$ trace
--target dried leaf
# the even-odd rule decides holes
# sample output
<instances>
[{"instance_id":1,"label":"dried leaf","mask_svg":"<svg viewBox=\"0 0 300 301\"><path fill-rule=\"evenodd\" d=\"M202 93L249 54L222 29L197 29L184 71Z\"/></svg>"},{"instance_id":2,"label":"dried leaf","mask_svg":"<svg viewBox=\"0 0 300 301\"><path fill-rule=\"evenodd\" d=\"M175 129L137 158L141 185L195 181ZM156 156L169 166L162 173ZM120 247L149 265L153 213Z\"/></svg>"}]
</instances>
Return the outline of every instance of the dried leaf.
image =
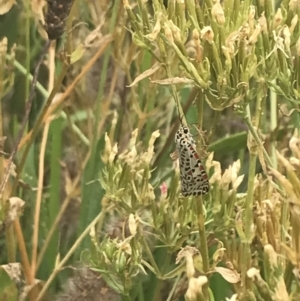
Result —
<instances>
[{"instance_id":1,"label":"dried leaf","mask_svg":"<svg viewBox=\"0 0 300 301\"><path fill-rule=\"evenodd\" d=\"M20 292L20 296L18 300L23 301L28 300L28 295L29 297L30 293L34 289L35 292L40 292L42 290L44 283L43 281L36 279L35 279L33 284L31 285L27 285L23 287L22 288Z\"/></svg>"},{"instance_id":2,"label":"dried leaf","mask_svg":"<svg viewBox=\"0 0 300 301\"><path fill-rule=\"evenodd\" d=\"M285 178L287 177L284 176L279 172L277 170L270 167L269 169L271 172L277 179L282 185L290 197L291 198L291 202L296 204L300 205L300 203L296 194L294 190L294 188L290 181Z\"/></svg>"},{"instance_id":3,"label":"dried leaf","mask_svg":"<svg viewBox=\"0 0 300 301\"><path fill-rule=\"evenodd\" d=\"M161 30L161 24L162 14L163 13L159 12L157 18L157 20L152 32L149 34L145 36L151 41L155 41L157 37Z\"/></svg>"},{"instance_id":4,"label":"dried leaf","mask_svg":"<svg viewBox=\"0 0 300 301\"><path fill-rule=\"evenodd\" d=\"M201 253L194 247L187 246L183 248L178 252L176 259L176 264L178 264L182 259L190 256L193 257L196 255L198 255Z\"/></svg>"},{"instance_id":5,"label":"dried leaf","mask_svg":"<svg viewBox=\"0 0 300 301\"><path fill-rule=\"evenodd\" d=\"M9 199L10 207L7 215L6 222L7 223L11 223L19 216L22 211L22 209L25 203L23 200L17 197L12 197Z\"/></svg>"},{"instance_id":6,"label":"dried leaf","mask_svg":"<svg viewBox=\"0 0 300 301\"><path fill-rule=\"evenodd\" d=\"M0 0L0 15L3 15L7 13L12 7L15 3L15 0Z\"/></svg>"},{"instance_id":7,"label":"dried leaf","mask_svg":"<svg viewBox=\"0 0 300 301\"><path fill-rule=\"evenodd\" d=\"M288 301L290 300L284 280L282 276L280 276L279 279L277 279L276 283L274 300L279 301Z\"/></svg>"},{"instance_id":8,"label":"dried leaf","mask_svg":"<svg viewBox=\"0 0 300 301\"><path fill-rule=\"evenodd\" d=\"M131 87L138 83L140 81L150 76L160 69L161 65L162 64L157 63L155 64L149 69L148 69L135 78L135 79L132 83L132 84L128 86L126 87Z\"/></svg>"},{"instance_id":9,"label":"dried leaf","mask_svg":"<svg viewBox=\"0 0 300 301\"><path fill-rule=\"evenodd\" d=\"M84 54L86 50L86 49L83 44L79 44L76 49L72 52L71 57L71 61L70 59L71 64L73 64L79 60L81 59Z\"/></svg>"},{"instance_id":10,"label":"dried leaf","mask_svg":"<svg viewBox=\"0 0 300 301\"><path fill-rule=\"evenodd\" d=\"M18 295L18 286L12 278L8 270L6 269L10 270L6 267L9 265L4 265L6 266L0 266L0 281L1 285L0 296L0 300L10 300L8 301L15 300L19 300Z\"/></svg>"},{"instance_id":11,"label":"dried leaf","mask_svg":"<svg viewBox=\"0 0 300 301\"><path fill-rule=\"evenodd\" d=\"M43 8L46 4L46 1L44 0L32 0L31 3L31 8L34 13L38 18L39 21L40 19L43 25L45 21L44 20Z\"/></svg>"},{"instance_id":12,"label":"dried leaf","mask_svg":"<svg viewBox=\"0 0 300 301\"><path fill-rule=\"evenodd\" d=\"M7 52L8 39L5 36L0 42L0 53L1 57L3 55L5 56ZM1 6L0 8L1 10Z\"/></svg>"},{"instance_id":13,"label":"dried leaf","mask_svg":"<svg viewBox=\"0 0 300 301\"><path fill-rule=\"evenodd\" d=\"M215 267L215 272L218 272L224 279L230 283L238 283L240 280L240 274L235 271L236 270L232 270L222 267Z\"/></svg>"},{"instance_id":14,"label":"dried leaf","mask_svg":"<svg viewBox=\"0 0 300 301\"><path fill-rule=\"evenodd\" d=\"M171 78L160 80L150 80L151 83L156 83L162 85L179 84L185 83L186 84L190 84L195 82L191 79L186 78L174 77L175 78Z\"/></svg>"},{"instance_id":15,"label":"dried leaf","mask_svg":"<svg viewBox=\"0 0 300 301\"><path fill-rule=\"evenodd\" d=\"M22 275L21 264L19 263L10 263L8 264L0 266L6 271L6 272L11 279L12 280L17 284L22 283Z\"/></svg>"}]
</instances>

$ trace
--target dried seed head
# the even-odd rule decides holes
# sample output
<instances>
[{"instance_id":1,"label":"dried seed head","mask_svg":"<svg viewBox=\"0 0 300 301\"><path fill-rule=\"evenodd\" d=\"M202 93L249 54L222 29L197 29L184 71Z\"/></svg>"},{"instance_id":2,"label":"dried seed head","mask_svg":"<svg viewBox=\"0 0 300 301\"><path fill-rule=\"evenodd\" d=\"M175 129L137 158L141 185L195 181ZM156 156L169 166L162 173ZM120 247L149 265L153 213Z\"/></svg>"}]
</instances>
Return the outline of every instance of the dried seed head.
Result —
<instances>
[{"instance_id":1,"label":"dried seed head","mask_svg":"<svg viewBox=\"0 0 300 301\"><path fill-rule=\"evenodd\" d=\"M281 8L278 8L278 9L274 17L273 22L273 26L275 30L278 26L280 26L283 19L282 12L281 13Z\"/></svg>"},{"instance_id":2,"label":"dried seed head","mask_svg":"<svg viewBox=\"0 0 300 301\"><path fill-rule=\"evenodd\" d=\"M289 28L291 34L292 34L294 30L296 25L297 25L298 21L299 18L297 14L293 17L293 18L291 22L290 30Z\"/></svg>"},{"instance_id":3,"label":"dried seed head","mask_svg":"<svg viewBox=\"0 0 300 301\"><path fill-rule=\"evenodd\" d=\"M299 0L290 0L289 5L289 10L294 11L295 11L299 8L300 4Z\"/></svg>"},{"instance_id":4,"label":"dried seed head","mask_svg":"<svg viewBox=\"0 0 300 301\"><path fill-rule=\"evenodd\" d=\"M278 262L277 261L277 256L278 258L277 254L274 249L272 245L270 244L266 244L268 245L264 246L264 251L267 256L271 266L273 268L277 267Z\"/></svg>"},{"instance_id":5,"label":"dried seed head","mask_svg":"<svg viewBox=\"0 0 300 301\"><path fill-rule=\"evenodd\" d=\"M296 53L299 58L300 55L300 38L299 38L296 44Z\"/></svg>"},{"instance_id":6,"label":"dried seed head","mask_svg":"<svg viewBox=\"0 0 300 301\"><path fill-rule=\"evenodd\" d=\"M197 29L195 28L192 33L194 43L196 51L196 59L198 62L202 62L203 58L203 47L200 42L200 35Z\"/></svg>"},{"instance_id":7,"label":"dried seed head","mask_svg":"<svg viewBox=\"0 0 300 301\"><path fill-rule=\"evenodd\" d=\"M277 278L276 284L274 300L277 301L288 301L290 300L289 295L287 291L287 290L283 276L282 275L278 277L280 278L278 280Z\"/></svg>"},{"instance_id":8,"label":"dried seed head","mask_svg":"<svg viewBox=\"0 0 300 301\"><path fill-rule=\"evenodd\" d=\"M48 6L48 10L45 19L45 29L47 33L50 40L54 40L60 38L61 36L64 32L66 19L67 19L71 9L74 0L47 0Z\"/></svg>"},{"instance_id":9,"label":"dried seed head","mask_svg":"<svg viewBox=\"0 0 300 301\"><path fill-rule=\"evenodd\" d=\"M254 27L254 23L255 13L255 6L251 5L250 8L248 17L248 21L251 31Z\"/></svg>"},{"instance_id":10,"label":"dried seed head","mask_svg":"<svg viewBox=\"0 0 300 301\"><path fill-rule=\"evenodd\" d=\"M210 43L212 43L214 39L214 33L211 27L209 26L205 26L201 31L201 39L208 41Z\"/></svg>"},{"instance_id":11,"label":"dried seed head","mask_svg":"<svg viewBox=\"0 0 300 301\"><path fill-rule=\"evenodd\" d=\"M258 21L261 27L262 32L264 33L268 33L267 22L264 11Z\"/></svg>"},{"instance_id":12,"label":"dried seed head","mask_svg":"<svg viewBox=\"0 0 300 301\"><path fill-rule=\"evenodd\" d=\"M257 24L253 33L250 37L249 40L248 44L251 46L255 44L257 42L258 36L259 35L261 31L261 27L260 24Z\"/></svg>"},{"instance_id":13,"label":"dried seed head","mask_svg":"<svg viewBox=\"0 0 300 301\"><path fill-rule=\"evenodd\" d=\"M137 221L140 219L136 219L134 215L130 213L129 218L128 224L129 230L132 236L135 236L137 232L137 227L138 225Z\"/></svg>"},{"instance_id":14,"label":"dried seed head","mask_svg":"<svg viewBox=\"0 0 300 301\"><path fill-rule=\"evenodd\" d=\"M260 273L261 272L257 269L253 267L251 268L247 271L247 276L251 279L257 279L258 281L262 280Z\"/></svg>"},{"instance_id":15,"label":"dried seed head","mask_svg":"<svg viewBox=\"0 0 300 301\"><path fill-rule=\"evenodd\" d=\"M152 32L149 34L145 36L151 41L155 41L157 37L161 30L161 24L162 14L161 12L157 14L157 20Z\"/></svg>"},{"instance_id":16,"label":"dried seed head","mask_svg":"<svg viewBox=\"0 0 300 301\"><path fill-rule=\"evenodd\" d=\"M186 298L189 300L196 300L197 296L202 292L202 286L208 282L208 280L206 276L198 276L200 277L196 278L193 277L189 279L189 285L186 294Z\"/></svg>"},{"instance_id":17,"label":"dried seed head","mask_svg":"<svg viewBox=\"0 0 300 301\"><path fill-rule=\"evenodd\" d=\"M165 23L164 25L164 29L165 35L168 41L172 44L174 43L174 40L171 29L170 28L168 25L168 24Z\"/></svg>"},{"instance_id":18,"label":"dried seed head","mask_svg":"<svg viewBox=\"0 0 300 301\"><path fill-rule=\"evenodd\" d=\"M291 34L289 29L287 25L284 25L281 31L281 33L284 39L284 43L288 51L290 49L291 39Z\"/></svg>"},{"instance_id":19,"label":"dried seed head","mask_svg":"<svg viewBox=\"0 0 300 301\"><path fill-rule=\"evenodd\" d=\"M220 3L220 0L217 0L217 1L213 6L211 10L212 17L219 25L223 25L225 22L225 18L224 11Z\"/></svg>"}]
</instances>

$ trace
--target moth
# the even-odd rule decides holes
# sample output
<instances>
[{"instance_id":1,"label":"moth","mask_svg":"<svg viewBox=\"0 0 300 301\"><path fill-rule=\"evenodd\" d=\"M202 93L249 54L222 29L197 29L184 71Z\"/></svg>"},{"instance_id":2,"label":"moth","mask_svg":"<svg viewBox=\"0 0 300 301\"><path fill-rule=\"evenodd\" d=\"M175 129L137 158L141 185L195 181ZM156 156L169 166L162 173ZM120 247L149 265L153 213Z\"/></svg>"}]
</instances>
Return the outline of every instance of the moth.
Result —
<instances>
[{"instance_id":1,"label":"moth","mask_svg":"<svg viewBox=\"0 0 300 301\"><path fill-rule=\"evenodd\" d=\"M209 180L207 174L198 154L196 150L196 143L193 138L188 127L186 126L181 126L176 133L175 138L176 147L178 151L179 157L179 162L181 185L181 192L183 196L193 196L204 195L209 192Z\"/></svg>"}]
</instances>

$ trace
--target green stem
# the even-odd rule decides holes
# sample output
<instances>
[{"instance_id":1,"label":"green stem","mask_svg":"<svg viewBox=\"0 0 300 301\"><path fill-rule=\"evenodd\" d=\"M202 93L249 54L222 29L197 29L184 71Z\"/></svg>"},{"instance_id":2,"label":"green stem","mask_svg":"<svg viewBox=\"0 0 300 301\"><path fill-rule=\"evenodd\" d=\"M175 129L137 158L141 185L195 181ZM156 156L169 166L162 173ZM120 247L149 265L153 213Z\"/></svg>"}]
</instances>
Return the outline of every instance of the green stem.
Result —
<instances>
[{"instance_id":1,"label":"green stem","mask_svg":"<svg viewBox=\"0 0 300 301\"><path fill-rule=\"evenodd\" d=\"M78 136L85 145L89 146L91 144L90 143L87 137L86 137L72 120L69 121L72 121L70 125L75 134L79 135ZM14 65L17 70L27 77L27 80L32 81L33 77L33 75L27 71L28 70L16 60L14 58ZM45 99L49 98L49 94L48 92L39 81L37 81L36 88L36 90L40 92ZM58 114L65 120L67 120L67 114L63 111L62 111ZM7 54L6 53L6 57L9 61L13 59L11 55Z\"/></svg>"},{"instance_id":2,"label":"green stem","mask_svg":"<svg viewBox=\"0 0 300 301\"><path fill-rule=\"evenodd\" d=\"M249 288L251 290L251 285L250 281L247 281L247 276L246 274L250 266L251 257L250 246L252 238L251 228L253 221L253 204L254 184L256 171L257 151L249 149L250 155L249 165L248 180L248 185L246 201L245 212L245 222L244 226L245 232L245 241L242 242L242 251L243 249L242 258L242 264L245 266L241 269L242 275L242 282L244 290L244 296ZM245 115L245 119L251 133L254 138L255 139L259 149L263 148L268 158L269 158L256 131L253 126L251 120L251 116L250 107L251 106L247 105ZM267 96L264 93L264 89L262 86L256 98L255 123L255 127L258 128L260 124L260 120L262 112L262 99Z\"/></svg>"},{"instance_id":3,"label":"green stem","mask_svg":"<svg viewBox=\"0 0 300 301\"><path fill-rule=\"evenodd\" d=\"M181 275L178 275L174 283L170 292L166 301L171 301L177 287L181 278Z\"/></svg>"},{"instance_id":4,"label":"green stem","mask_svg":"<svg viewBox=\"0 0 300 301\"><path fill-rule=\"evenodd\" d=\"M245 266L241 269L242 273L242 280L243 286L245 290L249 289L249 284L246 280L247 276L245 275L250 267L250 259L251 255L250 253L251 235L251 227L253 219L252 213L253 207L253 201L254 183L256 167L257 154L250 154L249 166L248 179L248 185L246 201L245 210L245 225L244 223L245 231L245 241L242 242L243 257L242 264Z\"/></svg>"},{"instance_id":5,"label":"green stem","mask_svg":"<svg viewBox=\"0 0 300 301\"><path fill-rule=\"evenodd\" d=\"M198 219L199 234L200 240L200 252L202 257L203 265L203 270L206 275L209 271L209 261L208 248L205 230L205 218L204 214L202 196L196 196L194 200L196 203ZM208 298L208 284L207 284L203 286L203 292L206 298Z\"/></svg>"},{"instance_id":6,"label":"green stem","mask_svg":"<svg viewBox=\"0 0 300 301\"><path fill-rule=\"evenodd\" d=\"M155 288L155 292L152 300L155 301L160 299L161 292L163 283L163 280L161 279L157 279L156 285ZM171 258L171 253L169 252L167 252L166 257L164 263L164 265L162 269L162 273L163 275L166 271L168 266L169 266Z\"/></svg>"},{"instance_id":7,"label":"green stem","mask_svg":"<svg viewBox=\"0 0 300 301\"><path fill-rule=\"evenodd\" d=\"M212 124L208 135L207 140L209 142L213 136L216 130L218 122L219 122L221 115L221 111L214 111L214 115Z\"/></svg>"},{"instance_id":8,"label":"green stem","mask_svg":"<svg viewBox=\"0 0 300 301\"><path fill-rule=\"evenodd\" d=\"M167 74L168 78L172 78L173 77L170 66L171 66L169 59L172 56L168 56L168 55L165 48L163 42L162 44L162 40L159 40L158 42L158 46L159 48L164 61L166 62L165 67ZM183 123L185 125L187 124L183 110L177 93L176 86L172 84L171 83L171 88L173 96L175 100L175 103L177 107L179 116L181 123Z\"/></svg>"},{"instance_id":9,"label":"green stem","mask_svg":"<svg viewBox=\"0 0 300 301\"><path fill-rule=\"evenodd\" d=\"M273 89L271 89L270 92L270 112L271 110L270 119L270 128L271 132L275 130L277 126L277 95ZM271 158L273 165L274 168L277 169L276 147L276 142L274 141L275 140L271 141ZM274 79L274 83L275 85L275 81Z\"/></svg>"},{"instance_id":10,"label":"green stem","mask_svg":"<svg viewBox=\"0 0 300 301\"><path fill-rule=\"evenodd\" d=\"M273 164L265 148L264 147L262 142L257 133L257 132L254 127L252 123L249 115L246 115L244 118L245 121L248 127L251 134L255 140L259 148L263 151L264 157L269 167L273 167Z\"/></svg>"},{"instance_id":11,"label":"green stem","mask_svg":"<svg viewBox=\"0 0 300 301\"><path fill-rule=\"evenodd\" d=\"M66 74L68 69L68 65L64 65L64 66L56 83L40 114L33 128L32 134L27 144L21 159L21 161L17 169L17 175L14 183L12 195L15 193L20 175L25 164L26 159L32 144L40 129L40 125L42 124L43 119L49 108L51 104L54 97L60 88L63 80Z\"/></svg>"},{"instance_id":12,"label":"green stem","mask_svg":"<svg viewBox=\"0 0 300 301\"><path fill-rule=\"evenodd\" d=\"M197 97L199 100L197 101L198 115L198 125L201 130L202 130L203 122L203 115L204 101L204 97L203 93L199 88L199 92Z\"/></svg>"}]
</instances>

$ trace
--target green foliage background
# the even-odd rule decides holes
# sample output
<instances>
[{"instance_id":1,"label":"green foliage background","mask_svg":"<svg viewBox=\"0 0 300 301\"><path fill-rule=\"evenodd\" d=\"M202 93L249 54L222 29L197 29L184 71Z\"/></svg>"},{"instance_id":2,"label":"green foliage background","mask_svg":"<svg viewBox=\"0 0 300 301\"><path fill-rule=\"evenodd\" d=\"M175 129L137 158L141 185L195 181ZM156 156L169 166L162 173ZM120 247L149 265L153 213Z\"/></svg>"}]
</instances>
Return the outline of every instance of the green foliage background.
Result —
<instances>
[{"instance_id":1,"label":"green foliage background","mask_svg":"<svg viewBox=\"0 0 300 301\"><path fill-rule=\"evenodd\" d=\"M32 110L14 162L16 167L3 191L0 208L0 300L16 300L16 291L23 292L32 285L25 295L28 300L239 300L299 300L299 169L299 58L300 52L298 20L300 5L296 0L278 2L226 0L222 1L158 1L77 1L73 5L63 38L52 42L39 74ZM0 4L0 9L9 8L0 18L0 75L1 119L0 136L7 136L0 163L0 175L2 179L23 118L33 73L47 38L43 25L46 1L19 1L10 8L8 2ZM210 180L210 193L205 196L185 198L180 195L180 181L178 165L171 154L175 151L174 136L181 122L189 124ZM12 207L13 197L19 197L26 204ZM13 276L10 263L21 263L13 267L23 273ZM42 281L33 285L35 278Z\"/></svg>"}]
</instances>

